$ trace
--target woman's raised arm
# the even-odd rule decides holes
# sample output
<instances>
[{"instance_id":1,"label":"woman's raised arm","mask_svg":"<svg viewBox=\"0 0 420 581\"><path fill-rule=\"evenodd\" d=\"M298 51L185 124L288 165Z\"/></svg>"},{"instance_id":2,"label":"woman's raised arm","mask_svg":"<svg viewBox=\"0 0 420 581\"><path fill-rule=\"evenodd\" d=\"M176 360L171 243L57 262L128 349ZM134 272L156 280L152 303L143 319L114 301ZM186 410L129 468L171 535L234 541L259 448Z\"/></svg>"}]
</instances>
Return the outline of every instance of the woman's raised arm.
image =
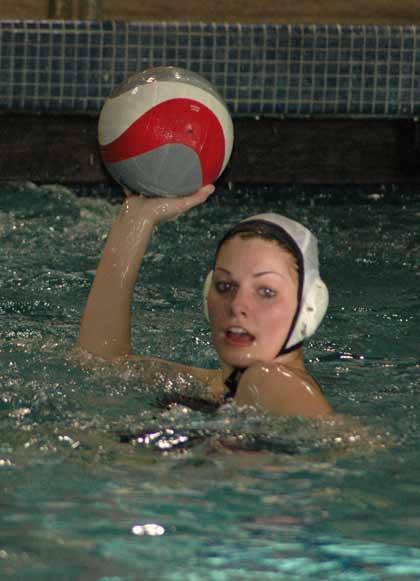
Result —
<instances>
[{"instance_id":1,"label":"woman's raised arm","mask_svg":"<svg viewBox=\"0 0 420 581\"><path fill-rule=\"evenodd\" d=\"M106 359L118 358L131 353L131 307L133 292L140 267L155 226L161 222L171 219L206 201L209 196L214 190L214 186L209 185L200 189L196 194L179 198L149 198L128 194L113 224L95 275L82 318L78 343L79 347L93 354Z\"/></svg>"}]
</instances>

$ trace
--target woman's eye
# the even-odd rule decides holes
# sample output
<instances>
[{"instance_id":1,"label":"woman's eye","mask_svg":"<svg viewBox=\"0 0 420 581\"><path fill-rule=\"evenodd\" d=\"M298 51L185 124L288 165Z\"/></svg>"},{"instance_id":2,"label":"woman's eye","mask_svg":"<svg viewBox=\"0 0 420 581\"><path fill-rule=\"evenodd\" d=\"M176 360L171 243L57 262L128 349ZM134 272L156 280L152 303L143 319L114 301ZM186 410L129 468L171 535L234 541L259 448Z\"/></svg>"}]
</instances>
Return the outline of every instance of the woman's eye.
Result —
<instances>
[{"instance_id":1,"label":"woman's eye","mask_svg":"<svg viewBox=\"0 0 420 581\"><path fill-rule=\"evenodd\" d=\"M221 293L226 293L231 291L232 289L232 284L229 282L223 281L219 281L215 283L215 287L218 292Z\"/></svg>"},{"instance_id":2,"label":"woman's eye","mask_svg":"<svg viewBox=\"0 0 420 581\"><path fill-rule=\"evenodd\" d=\"M263 287L259 289L258 293L264 298L272 298L276 296L276 291L268 287Z\"/></svg>"}]
</instances>

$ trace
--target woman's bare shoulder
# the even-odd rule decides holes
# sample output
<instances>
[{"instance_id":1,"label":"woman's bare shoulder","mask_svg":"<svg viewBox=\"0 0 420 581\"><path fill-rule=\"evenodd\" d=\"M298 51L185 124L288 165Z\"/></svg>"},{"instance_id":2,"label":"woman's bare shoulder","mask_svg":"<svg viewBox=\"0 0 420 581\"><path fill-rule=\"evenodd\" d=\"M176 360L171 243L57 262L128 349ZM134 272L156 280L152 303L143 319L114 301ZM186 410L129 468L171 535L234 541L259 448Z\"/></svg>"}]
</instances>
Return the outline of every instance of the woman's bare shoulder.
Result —
<instances>
[{"instance_id":1,"label":"woman's bare shoulder","mask_svg":"<svg viewBox=\"0 0 420 581\"><path fill-rule=\"evenodd\" d=\"M238 405L252 405L266 410L276 415L291 415L311 417L315 417L331 413L332 409L323 395L319 386L312 376L303 368L290 367L278 362L273 362L268 364L258 364L251 367L245 372L240 382L236 398Z\"/></svg>"}]
</instances>

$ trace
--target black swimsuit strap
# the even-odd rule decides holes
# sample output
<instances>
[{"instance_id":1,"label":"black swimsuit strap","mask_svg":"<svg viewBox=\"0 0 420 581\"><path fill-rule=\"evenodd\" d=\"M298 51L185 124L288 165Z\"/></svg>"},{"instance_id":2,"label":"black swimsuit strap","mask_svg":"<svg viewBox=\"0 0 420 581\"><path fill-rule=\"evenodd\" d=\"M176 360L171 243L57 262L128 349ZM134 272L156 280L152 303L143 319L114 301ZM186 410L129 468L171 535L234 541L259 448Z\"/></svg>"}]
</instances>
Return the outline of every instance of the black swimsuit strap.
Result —
<instances>
[{"instance_id":1,"label":"black swimsuit strap","mask_svg":"<svg viewBox=\"0 0 420 581\"><path fill-rule=\"evenodd\" d=\"M247 369L247 367L241 368L236 366L231 373L224 382L228 390L224 397L225 400L233 399L236 394L238 385L241 378L243 374ZM278 354L279 355L288 353L300 348L303 343L303 341L296 344L291 347L286 349L282 349Z\"/></svg>"},{"instance_id":2,"label":"black swimsuit strap","mask_svg":"<svg viewBox=\"0 0 420 581\"><path fill-rule=\"evenodd\" d=\"M224 382L229 391L225 395L225 400L232 399L235 397L238 385L241 377L247 368L242 368L236 367L227 378Z\"/></svg>"}]
</instances>

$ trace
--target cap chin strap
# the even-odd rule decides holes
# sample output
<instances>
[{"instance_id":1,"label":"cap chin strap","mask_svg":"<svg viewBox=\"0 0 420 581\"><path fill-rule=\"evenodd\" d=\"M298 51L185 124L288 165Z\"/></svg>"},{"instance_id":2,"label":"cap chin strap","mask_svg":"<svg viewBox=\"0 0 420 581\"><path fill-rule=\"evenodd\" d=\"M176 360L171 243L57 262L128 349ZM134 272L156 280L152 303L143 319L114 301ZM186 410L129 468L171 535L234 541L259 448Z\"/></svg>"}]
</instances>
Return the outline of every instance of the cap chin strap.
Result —
<instances>
[{"instance_id":1,"label":"cap chin strap","mask_svg":"<svg viewBox=\"0 0 420 581\"><path fill-rule=\"evenodd\" d=\"M300 348L302 346L304 339L313 335L318 327L324 316L328 306L329 297L328 290L324 282L317 276L306 291L304 300L297 310L297 315L292 323L290 331L284 343L277 356L289 353ZM213 270L210 270L205 280L203 290L203 306L206 319L209 320L208 306L207 301L212 281L213 274Z\"/></svg>"},{"instance_id":2,"label":"cap chin strap","mask_svg":"<svg viewBox=\"0 0 420 581\"><path fill-rule=\"evenodd\" d=\"M278 353L276 357L279 357L280 355L284 355L294 351L302 347L303 345L303 341L300 341L300 342L293 345L289 347L283 347Z\"/></svg>"}]
</instances>

